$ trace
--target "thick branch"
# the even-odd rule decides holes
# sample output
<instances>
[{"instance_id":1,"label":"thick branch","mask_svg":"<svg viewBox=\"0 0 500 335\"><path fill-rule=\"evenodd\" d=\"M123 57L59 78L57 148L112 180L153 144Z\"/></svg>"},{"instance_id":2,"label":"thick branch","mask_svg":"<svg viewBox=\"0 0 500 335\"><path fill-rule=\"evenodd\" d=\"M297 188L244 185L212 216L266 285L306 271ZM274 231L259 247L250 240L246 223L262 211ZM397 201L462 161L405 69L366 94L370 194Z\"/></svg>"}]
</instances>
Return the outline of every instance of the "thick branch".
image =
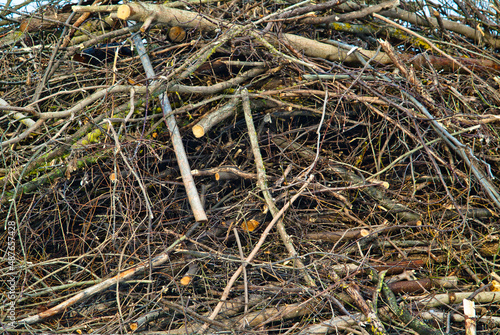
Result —
<instances>
[{"instance_id":1,"label":"thick branch","mask_svg":"<svg viewBox=\"0 0 500 335\"><path fill-rule=\"evenodd\" d=\"M171 26L190 27L195 27L207 31L215 30L218 26L210 21L202 17L199 13L172 8L158 4L154 4L139 2L136 2L125 5L118 6L117 17L124 20L131 20L144 22L149 18L153 16L160 22L165 23Z\"/></svg>"}]
</instances>

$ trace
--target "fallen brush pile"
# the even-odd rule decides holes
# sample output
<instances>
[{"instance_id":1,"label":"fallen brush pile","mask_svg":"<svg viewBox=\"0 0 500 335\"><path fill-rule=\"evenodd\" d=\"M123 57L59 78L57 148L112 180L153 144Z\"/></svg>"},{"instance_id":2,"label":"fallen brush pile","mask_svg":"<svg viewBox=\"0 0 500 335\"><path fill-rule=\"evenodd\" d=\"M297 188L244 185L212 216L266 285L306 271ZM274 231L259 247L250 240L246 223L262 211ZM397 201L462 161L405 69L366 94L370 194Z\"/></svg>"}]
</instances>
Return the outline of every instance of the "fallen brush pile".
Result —
<instances>
[{"instance_id":1,"label":"fallen brush pile","mask_svg":"<svg viewBox=\"0 0 500 335\"><path fill-rule=\"evenodd\" d=\"M301 334L492 334L500 331L499 231L500 113L497 7L481 7L469 1L419 7L423 3L391 1L368 5L347 1L200 1L109 3L98 1L78 5L55 2L29 11L27 4L0 7L1 213L5 231L0 238L2 254L2 301L0 325L3 333L150 333L159 334L218 333Z\"/></svg>"}]
</instances>

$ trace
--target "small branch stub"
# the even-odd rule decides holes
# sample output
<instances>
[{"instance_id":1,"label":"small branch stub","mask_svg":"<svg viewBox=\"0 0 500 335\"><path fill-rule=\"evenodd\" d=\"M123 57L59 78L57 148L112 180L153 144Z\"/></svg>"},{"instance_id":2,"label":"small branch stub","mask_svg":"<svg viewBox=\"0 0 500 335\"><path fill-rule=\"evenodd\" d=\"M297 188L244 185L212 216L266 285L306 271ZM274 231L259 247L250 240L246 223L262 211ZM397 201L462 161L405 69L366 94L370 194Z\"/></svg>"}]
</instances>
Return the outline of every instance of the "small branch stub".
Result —
<instances>
[{"instance_id":1,"label":"small branch stub","mask_svg":"<svg viewBox=\"0 0 500 335\"><path fill-rule=\"evenodd\" d=\"M117 13L117 17L120 19L125 20L129 18L129 17L133 15L132 9L130 6L126 5L122 5L118 7Z\"/></svg>"},{"instance_id":2,"label":"small branch stub","mask_svg":"<svg viewBox=\"0 0 500 335\"><path fill-rule=\"evenodd\" d=\"M192 131L195 137L199 138L205 135L212 127L221 122L227 118L235 113L238 102L237 96L234 96L230 101L220 108L208 114L195 125L193 126Z\"/></svg>"}]
</instances>

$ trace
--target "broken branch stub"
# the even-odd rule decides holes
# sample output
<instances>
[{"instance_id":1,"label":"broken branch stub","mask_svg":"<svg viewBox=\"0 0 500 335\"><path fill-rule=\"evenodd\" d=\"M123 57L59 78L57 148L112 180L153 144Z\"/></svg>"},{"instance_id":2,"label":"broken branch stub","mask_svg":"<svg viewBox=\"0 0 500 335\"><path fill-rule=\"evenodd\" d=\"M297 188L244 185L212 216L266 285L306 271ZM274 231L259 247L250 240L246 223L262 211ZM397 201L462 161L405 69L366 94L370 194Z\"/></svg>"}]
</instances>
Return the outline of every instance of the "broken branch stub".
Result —
<instances>
[{"instance_id":1,"label":"broken branch stub","mask_svg":"<svg viewBox=\"0 0 500 335\"><path fill-rule=\"evenodd\" d=\"M198 138L204 136L211 128L224 120L232 115L236 112L236 108L238 104L238 100L236 96L220 108L204 116L192 129L193 134Z\"/></svg>"},{"instance_id":2,"label":"broken branch stub","mask_svg":"<svg viewBox=\"0 0 500 335\"><path fill-rule=\"evenodd\" d=\"M157 21L173 26L188 27L196 27L202 30L213 30L217 28L217 25L204 18L198 13L168 7L161 5L145 3L131 3L129 4L119 6L117 10L117 18L124 20L131 20L144 22L154 16Z\"/></svg>"},{"instance_id":3,"label":"broken branch stub","mask_svg":"<svg viewBox=\"0 0 500 335\"><path fill-rule=\"evenodd\" d=\"M343 61L351 63L356 63L358 60L354 53L349 53L349 50L344 50L335 46L300 36L286 33L288 34L283 34L284 39L294 48L295 48L299 51L303 51L305 55L312 57L317 57L333 61ZM369 50L358 48L357 51L367 58L374 58L374 61L383 64L390 64L392 61L385 53ZM272 36L270 35L265 35L271 41ZM274 44L279 43L277 37L275 42L270 42Z\"/></svg>"}]
</instances>

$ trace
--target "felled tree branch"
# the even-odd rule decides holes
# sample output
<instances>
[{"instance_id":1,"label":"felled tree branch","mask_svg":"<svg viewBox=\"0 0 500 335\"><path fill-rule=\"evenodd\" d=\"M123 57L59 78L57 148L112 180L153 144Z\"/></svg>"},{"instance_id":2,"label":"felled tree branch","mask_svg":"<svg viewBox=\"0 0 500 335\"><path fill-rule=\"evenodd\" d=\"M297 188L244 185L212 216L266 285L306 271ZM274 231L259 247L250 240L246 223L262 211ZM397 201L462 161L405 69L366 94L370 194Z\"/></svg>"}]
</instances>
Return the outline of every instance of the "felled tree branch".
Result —
<instances>
[{"instance_id":1,"label":"felled tree branch","mask_svg":"<svg viewBox=\"0 0 500 335\"><path fill-rule=\"evenodd\" d=\"M188 27L195 27L202 30L211 31L217 28L216 24L205 18L198 13L194 12L171 8L166 6L141 2L135 2L119 6L116 13L118 18L124 20L129 20L145 22L152 17L160 22L173 26Z\"/></svg>"},{"instance_id":2,"label":"felled tree branch","mask_svg":"<svg viewBox=\"0 0 500 335\"><path fill-rule=\"evenodd\" d=\"M117 10L116 14L118 18L126 20L146 21L152 18L156 21L175 26L179 26L189 28L195 28L207 31L215 31L223 27L233 30L235 25L222 20L204 18L197 13L189 12L156 4L134 3L120 6ZM323 58L332 61L358 62L356 56L334 46L303 37L291 34L283 34L283 36L277 37L266 33L265 38L270 40L273 45L279 45L279 39L284 38L292 47L300 52L303 52L306 56ZM385 54L379 53L374 60L383 64L388 64L392 61ZM367 58L371 58L376 55L375 51L366 50L361 48L357 50ZM77 7L73 11L83 11L83 8Z\"/></svg>"},{"instance_id":3,"label":"felled tree branch","mask_svg":"<svg viewBox=\"0 0 500 335\"><path fill-rule=\"evenodd\" d=\"M86 299L96 294L105 290L113 285L115 285L141 273L148 269L150 265L156 267L170 260L169 254L177 245L185 239L185 236L182 236L168 247L164 252L155 257L151 261L145 261L140 263L134 267L105 280L100 283L83 290L69 299L47 310L32 316L23 319L19 321L19 324L33 324L63 312L69 307L84 299ZM74 262L78 260L77 258Z\"/></svg>"},{"instance_id":4,"label":"felled tree branch","mask_svg":"<svg viewBox=\"0 0 500 335\"><path fill-rule=\"evenodd\" d=\"M204 136L211 128L224 120L230 116L235 114L239 100L237 96L234 96L232 99L221 107L206 115L192 128L193 134L198 138Z\"/></svg>"},{"instance_id":5,"label":"felled tree branch","mask_svg":"<svg viewBox=\"0 0 500 335\"><path fill-rule=\"evenodd\" d=\"M191 208L196 221L201 222L206 222L208 220L195 185L189 164L175 116L172 112L171 106L166 93L161 93L158 98L159 98L166 124L170 132L172 142L183 181ZM142 39L138 34L133 37L135 44L139 51L141 60L142 63L148 78L153 78L155 75L153 67L142 43Z\"/></svg>"}]
</instances>

